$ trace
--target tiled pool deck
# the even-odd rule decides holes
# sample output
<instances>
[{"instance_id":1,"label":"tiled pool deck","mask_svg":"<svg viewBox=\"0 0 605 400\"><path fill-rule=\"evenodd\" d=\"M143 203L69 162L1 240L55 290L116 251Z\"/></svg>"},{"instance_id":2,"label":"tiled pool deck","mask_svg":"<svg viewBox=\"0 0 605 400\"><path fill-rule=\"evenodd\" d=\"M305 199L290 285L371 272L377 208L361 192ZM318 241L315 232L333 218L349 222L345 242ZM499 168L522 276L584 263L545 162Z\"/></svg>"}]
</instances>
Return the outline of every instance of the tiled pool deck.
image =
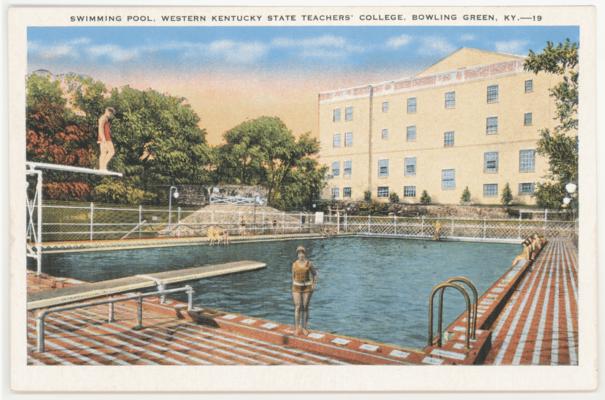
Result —
<instances>
[{"instance_id":1,"label":"tiled pool deck","mask_svg":"<svg viewBox=\"0 0 605 400\"><path fill-rule=\"evenodd\" d=\"M429 346L423 349L411 349L313 330L308 336L294 336L291 326L238 314L198 308L188 313L184 304L171 299L162 305L153 300L145 300L143 330L133 330L137 322L135 302L116 303L115 322L107 322L108 306L98 306L53 314L46 319L46 352L36 352L35 312L28 313L28 364L33 365L153 365L157 364L178 365L242 364L250 365L323 364L383 364L406 365L473 364L577 364L577 251L570 242L554 240L546 245L532 266L528 265L512 267L480 297L478 307L477 336L467 351L464 346L464 327L467 316L463 314L447 328L449 340L440 348ZM37 291L78 284L78 281L28 273L28 292Z\"/></svg>"}]
</instances>

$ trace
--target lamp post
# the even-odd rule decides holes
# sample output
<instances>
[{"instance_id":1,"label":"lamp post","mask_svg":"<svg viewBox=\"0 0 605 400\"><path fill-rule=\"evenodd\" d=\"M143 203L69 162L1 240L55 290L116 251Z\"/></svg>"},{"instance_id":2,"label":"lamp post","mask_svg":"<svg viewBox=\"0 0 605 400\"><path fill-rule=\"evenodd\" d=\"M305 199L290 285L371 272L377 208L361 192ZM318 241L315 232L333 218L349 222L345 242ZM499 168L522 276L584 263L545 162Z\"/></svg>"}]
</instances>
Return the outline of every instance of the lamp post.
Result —
<instances>
[{"instance_id":1,"label":"lamp post","mask_svg":"<svg viewBox=\"0 0 605 400\"><path fill-rule=\"evenodd\" d=\"M572 216L572 219L575 220L575 212L574 208L571 204L573 198L577 197L576 190L577 192L577 186L574 182L570 182L565 185L565 189L567 193L566 197L563 200L563 207L567 207L571 205Z\"/></svg>"},{"instance_id":2,"label":"lamp post","mask_svg":"<svg viewBox=\"0 0 605 400\"><path fill-rule=\"evenodd\" d=\"M168 226L172 226L171 220L172 210L172 199L174 196L174 199L178 199L179 195L179 194L178 190L176 186L170 186L169 193L169 207Z\"/></svg>"}]
</instances>

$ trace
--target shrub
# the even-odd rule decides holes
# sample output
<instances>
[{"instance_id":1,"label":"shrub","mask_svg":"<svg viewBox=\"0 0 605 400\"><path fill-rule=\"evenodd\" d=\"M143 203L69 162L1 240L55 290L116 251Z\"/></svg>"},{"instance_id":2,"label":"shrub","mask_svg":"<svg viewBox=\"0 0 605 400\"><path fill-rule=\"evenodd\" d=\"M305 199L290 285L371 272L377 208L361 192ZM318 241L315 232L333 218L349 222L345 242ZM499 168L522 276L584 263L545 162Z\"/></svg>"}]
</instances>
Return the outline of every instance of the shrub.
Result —
<instances>
[{"instance_id":1,"label":"shrub","mask_svg":"<svg viewBox=\"0 0 605 400\"><path fill-rule=\"evenodd\" d=\"M430 202L432 201L430 196L426 190L423 190L420 200L421 204L427 205L432 203Z\"/></svg>"},{"instance_id":2,"label":"shrub","mask_svg":"<svg viewBox=\"0 0 605 400\"><path fill-rule=\"evenodd\" d=\"M398 194L396 192L392 192L389 196L389 201L394 204L400 203L399 202L400 200Z\"/></svg>"},{"instance_id":3,"label":"shrub","mask_svg":"<svg viewBox=\"0 0 605 400\"><path fill-rule=\"evenodd\" d=\"M512 202L513 198L512 192L508 183L507 182L503 189L502 194L501 201L504 206L508 205Z\"/></svg>"},{"instance_id":4,"label":"shrub","mask_svg":"<svg viewBox=\"0 0 605 400\"><path fill-rule=\"evenodd\" d=\"M368 190L364 192L364 201L366 202L370 202L372 198L372 194L371 191Z\"/></svg>"},{"instance_id":5,"label":"shrub","mask_svg":"<svg viewBox=\"0 0 605 400\"><path fill-rule=\"evenodd\" d=\"M463 204L469 203L471 199L471 194L468 188L468 186L466 186L462 194L460 202Z\"/></svg>"}]
</instances>

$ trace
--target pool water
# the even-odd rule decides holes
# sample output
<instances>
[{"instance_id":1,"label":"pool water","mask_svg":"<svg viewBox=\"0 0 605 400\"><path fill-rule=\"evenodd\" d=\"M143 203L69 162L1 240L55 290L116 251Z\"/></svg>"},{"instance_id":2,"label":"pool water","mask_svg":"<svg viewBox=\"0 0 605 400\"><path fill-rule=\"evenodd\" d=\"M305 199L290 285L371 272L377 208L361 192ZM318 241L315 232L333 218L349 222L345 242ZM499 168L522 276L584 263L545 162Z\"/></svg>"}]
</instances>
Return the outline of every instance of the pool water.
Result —
<instances>
[{"instance_id":1,"label":"pool water","mask_svg":"<svg viewBox=\"0 0 605 400\"><path fill-rule=\"evenodd\" d=\"M191 283L196 291L194 303L200 306L221 309L289 324L293 324L293 307L291 297L291 265L296 256L295 248L302 243L307 249L308 256L319 271L319 285L311 300L310 328L410 347L423 347L426 342L428 299L432 286L450 277L460 275L471 278L481 294L505 272L519 249L518 245L459 242L439 242L415 240L350 237L322 240L293 240L273 242L236 244L228 246L190 246L102 252L51 254L45 255L43 261L44 271L54 276L66 276L89 281L96 281L138 274L185 268L206 264L248 259L267 263L266 269L208 279ZM445 322L452 321L464 308L464 302L458 294L451 291L446 295L445 310Z\"/></svg>"}]
</instances>

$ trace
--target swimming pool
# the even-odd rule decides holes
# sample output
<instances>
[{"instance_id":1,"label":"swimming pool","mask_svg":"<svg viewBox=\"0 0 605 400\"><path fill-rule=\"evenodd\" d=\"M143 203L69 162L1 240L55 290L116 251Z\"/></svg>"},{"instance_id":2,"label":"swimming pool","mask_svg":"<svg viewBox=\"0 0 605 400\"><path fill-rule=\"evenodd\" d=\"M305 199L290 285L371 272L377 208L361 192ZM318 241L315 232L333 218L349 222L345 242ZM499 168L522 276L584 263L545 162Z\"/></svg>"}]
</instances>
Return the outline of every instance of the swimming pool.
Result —
<instances>
[{"instance_id":1,"label":"swimming pool","mask_svg":"<svg viewBox=\"0 0 605 400\"><path fill-rule=\"evenodd\" d=\"M323 240L291 240L272 242L235 244L228 246L190 246L102 252L50 254L43 256L44 271L55 276L66 276L89 281L96 281L138 274L176 269L212 263L249 259L267 263L267 269L203 280L192 284L196 291L195 305L221 309L289 324L293 324L293 309L290 292L291 282L290 268L299 244L306 246L308 255L320 272L318 288L311 299L310 328L410 347L424 347L426 339L428 297L433 286L446 278L459 275L467 276L474 282L481 294L506 271L519 249L519 245L460 242L439 242L398 239L348 237ZM445 305L445 322L453 320L464 308L462 298L450 292Z\"/></svg>"}]
</instances>

